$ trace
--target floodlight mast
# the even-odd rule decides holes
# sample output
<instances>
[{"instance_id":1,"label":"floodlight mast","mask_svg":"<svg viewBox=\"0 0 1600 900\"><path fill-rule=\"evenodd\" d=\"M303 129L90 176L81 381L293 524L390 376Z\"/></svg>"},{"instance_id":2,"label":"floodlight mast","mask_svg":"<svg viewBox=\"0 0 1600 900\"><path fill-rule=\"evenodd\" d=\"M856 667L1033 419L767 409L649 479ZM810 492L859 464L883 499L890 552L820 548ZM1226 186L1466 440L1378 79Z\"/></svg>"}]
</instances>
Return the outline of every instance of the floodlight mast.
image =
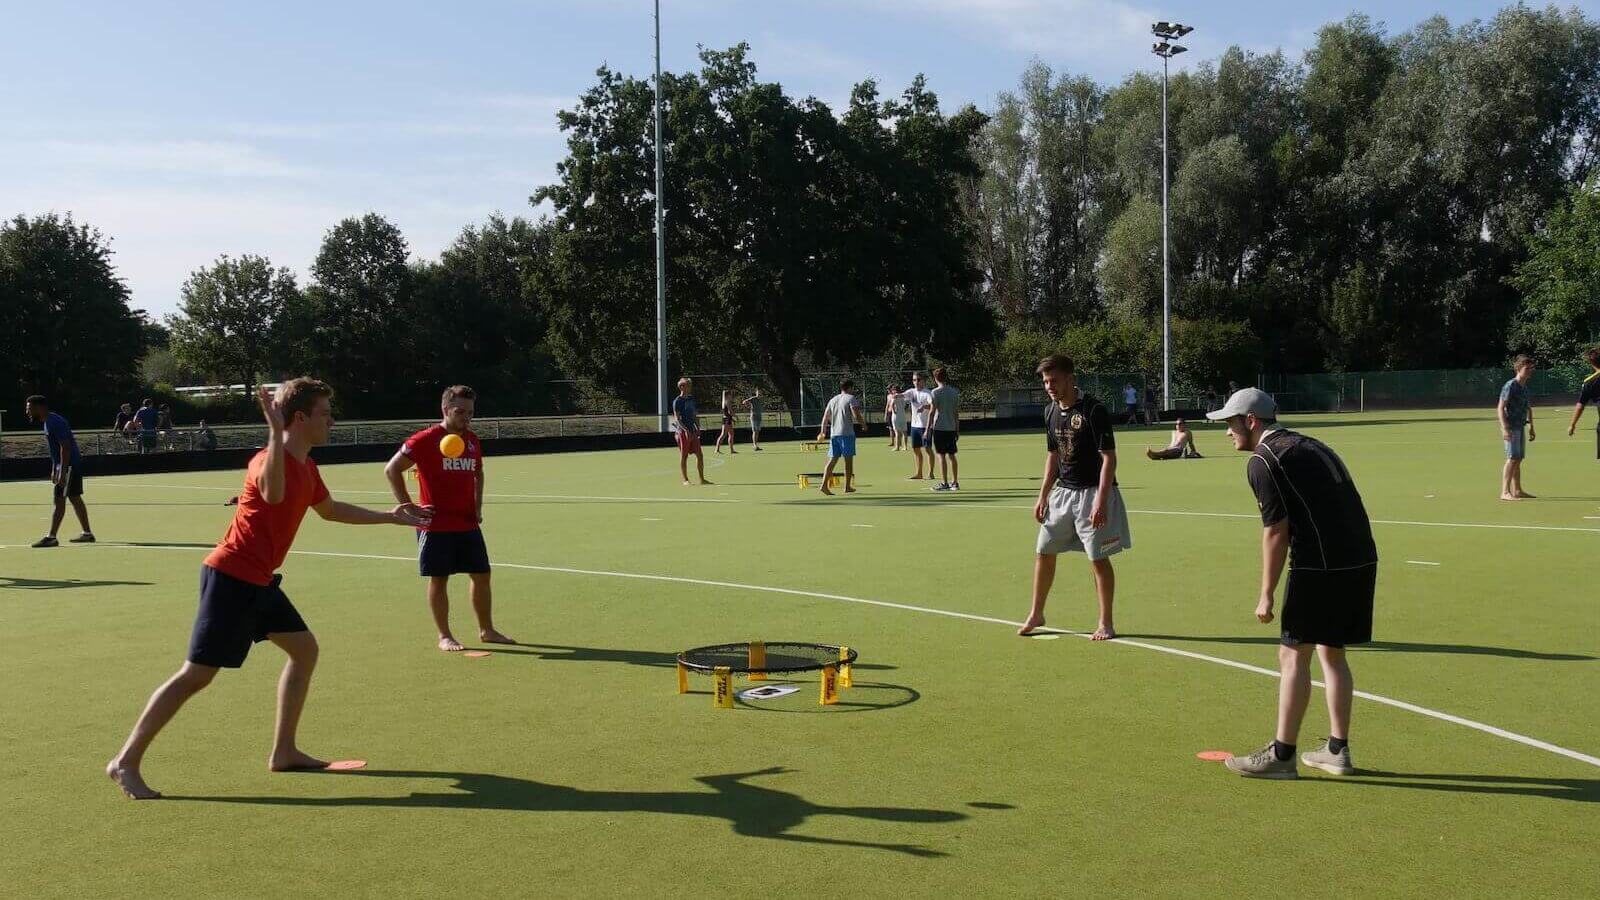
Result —
<instances>
[{"instance_id":1,"label":"floodlight mast","mask_svg":"<svg viewBox=\"0 0 1600 900\"><path fill-rule=\"evenodd\" d=\"M1162 100L1162 333L1163 359L1162 384L1162 408L1171 409L1171 365L1172 353L1169 244L1168 91L1170 58L1188 50L1174 41L1195 30L1189 26L1163 21L1152 24L1152 33L1161 40L1152 46L1152 52L1163 59Z\"/></svg>"},{"instance_id":2,"label":"floodlight mast","mask_svg":"<svg viewBox=\"0 0 1600 900\"><path fill-rule=\"evenodd\" d=\"M661 106L660 21L660 0L655 0L654 7L655 76L654 85L655 227L656 261L656 314L658 381L658 428L663 434L669 430L670 399L667 348L663 181L663 152Z\"/></svg>"}]
</instances>

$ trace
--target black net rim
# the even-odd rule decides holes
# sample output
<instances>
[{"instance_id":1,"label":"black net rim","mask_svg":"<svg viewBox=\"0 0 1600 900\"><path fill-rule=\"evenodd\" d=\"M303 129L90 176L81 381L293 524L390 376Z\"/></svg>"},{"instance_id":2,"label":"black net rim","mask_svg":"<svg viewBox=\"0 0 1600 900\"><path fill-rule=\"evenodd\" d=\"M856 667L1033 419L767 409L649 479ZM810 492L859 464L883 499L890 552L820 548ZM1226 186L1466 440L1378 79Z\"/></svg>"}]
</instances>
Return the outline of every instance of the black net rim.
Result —
<instances>
[{"instance_id":1,"label":"black net rim","mask_svg":"<svg viewBox=\"0 0 1600 900\"><path fill-rule=\"evenodd\" d=\"M853 648L846 650L843 658L839 658L842 646L808 642L779 641L775 642L762 642L769 656L780 655L797 650L808 652L828 654L830 658L804 662L799 664L770 664L760 667L751 667L748 663L749 642L740 642L691 648L677 654L677 662L687 670L707 674L713 673L716 668L724 667L734 674L775 674L819 671L830 666L849 665L856 662L859 653ZM697 662L692 657L699 655L742 654L746 663L732 664Z\"/></svg>"}]
</instances>

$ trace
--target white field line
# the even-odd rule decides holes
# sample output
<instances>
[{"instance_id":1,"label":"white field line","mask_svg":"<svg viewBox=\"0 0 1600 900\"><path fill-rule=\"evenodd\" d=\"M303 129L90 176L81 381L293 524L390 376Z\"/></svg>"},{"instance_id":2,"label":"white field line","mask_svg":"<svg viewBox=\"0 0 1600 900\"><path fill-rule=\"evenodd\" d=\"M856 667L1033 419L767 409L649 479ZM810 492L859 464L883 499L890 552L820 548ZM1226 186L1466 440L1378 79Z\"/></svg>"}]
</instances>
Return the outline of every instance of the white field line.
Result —
<instances>
[{"instance_id":1,"label":"white field line","mask_svg":"<svg viewBox=\"0 0 1600 900\"><path fill-rule=\"evenodd\" d=\"M744 501L730 499L675 497L650 497L517 493L499 493L485 492L485 498L514 499L542 499L626 502L701 503L739 503ZM236 487L155 484L147 483L121 483L112 486L164 490L181 490L238 493L240 489ZM388 491L341 488L336 494L350 494L391 496Z\"/></svg>"},{"instance_id":2,"label":"white field line","mask_svg":"<svg viewBox=\"0 0 1600 900\"><path fill-rule=\"evenodd\" d=\"M1600 527L1475 523L1372 519L1373 525L1581 533L1600 533ZM722 503L742 503L747 501L735 499L672 497L602 496L596 495L485 493L488 498L517 499L587 500L601 502ZM1258 520L1259 514L1172 510L1129 509L1129 514ZM115 486L152 489L238 492L236 488L209 486L152 484L148 483L122 483ZM949 504L946 509L997 511L1033 510L1031 506L1027 507L993 504ZM341 489L338 493L389 496L387 491Z\"/></svg>"},{"instance_id":3,"label":"white field line","mask_svg":"<svg viewBox=\"0 0 1600 900\"><path fill-rule=\"evenodd\" d=\"M1001 618L886 601L786 588L674 576L498 562L496 567L543 572L694 585L820 599L920 613L1018 628L1022 623ZM1357 690L1354 695L1370 701L1468 728L1600 768L1600 758L1473 720L1369 692ZM1275 678L1280 674L1272 669L1191 651L1118 637L1110 644L1139 648L1214 664ZM415 564L415 557L339 552L294 550L291 554L315 557L392 561ZM195 553L198 549L183 547L131 547L126 545L94 544L76 547L95 549L169 550ZM1047 632L1091 639L1089 633L1044 628ZM1313 680L1312 685L1324 688L1323 682Z\"/></svg>"},{"instance_id":4,"label":"white field line","mask_svg":"<svg viewBox=\"0 0 1600 900\"><path fill-rule=\"evenodd\" d=\"M1437 567L1442 565L1441 563L1437 562L1414 560L1405 560L1406 563L1415 565L1424 566Z\"/></svg>"}]
</instances>

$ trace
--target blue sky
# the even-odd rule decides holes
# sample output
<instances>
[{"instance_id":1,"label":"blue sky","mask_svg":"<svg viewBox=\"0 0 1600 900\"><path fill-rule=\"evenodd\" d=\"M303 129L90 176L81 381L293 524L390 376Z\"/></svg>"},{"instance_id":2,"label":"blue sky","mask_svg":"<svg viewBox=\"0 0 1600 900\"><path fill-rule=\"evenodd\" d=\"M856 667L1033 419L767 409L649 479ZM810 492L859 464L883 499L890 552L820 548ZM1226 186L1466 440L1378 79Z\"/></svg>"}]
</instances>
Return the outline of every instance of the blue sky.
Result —
<instances>
[{"instance_id":1,"label":"blue sky","mask_svg":"<svg viewBox=\"0 0 1600 900\"><path fill-rule=\"evenodd\" d=\"M344 217L375 210L399 224L417 256L434 257L462 228L496 211L530 215L526 197L551 178L565 147L552 115L589 85L599 64L644 77L651 71L650 0L525 0L519 3L364 2L52 3L0 0L0 215L67 210L111 236L118 266L138 305L160 315L173 311L187 273L222 254L262 253L303 275L326 229ZM1032 58L1109 82L1156 61L1148 52L1148 23L1165 18L1197 25L1185 63L1214 57L1229 45L1303 53L1319 26L1360 8L1398 32L1439 12L1457 23L1494 14L1500 2L1423 0L1200 3L1086 0L811 0L806 2L664 0L663 66L676 71L693 67L696 43L718 48L747 40L763 77L782 82L790 92L838 103L860 77L875 76L888 94L922 71L949 110L966 101L987 109ZM1600 15L1600 0L1575 3L1590 16Z\"/></svg>"}]
</instances>

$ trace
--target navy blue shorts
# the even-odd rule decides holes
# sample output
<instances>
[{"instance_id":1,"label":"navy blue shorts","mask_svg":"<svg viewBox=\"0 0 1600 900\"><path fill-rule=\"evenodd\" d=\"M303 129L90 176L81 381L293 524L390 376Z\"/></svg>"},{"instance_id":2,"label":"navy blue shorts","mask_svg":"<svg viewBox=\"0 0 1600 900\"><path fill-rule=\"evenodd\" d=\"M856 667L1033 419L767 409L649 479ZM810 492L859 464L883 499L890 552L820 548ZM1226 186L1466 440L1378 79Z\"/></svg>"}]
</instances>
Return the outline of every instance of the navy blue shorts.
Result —
<instances>
[{"instance_id":1,"label":"navy blue shorts","mask_svg":"<svg viewBox=\"0 0 1600 900\"><path fill-rule=\"evenodd\" d=\"M490 572L490 565L485 542L480 529L461 532L418 532L420 575L427 577L447 576L460 573L478 574Z\"/></svg>"},{"instance_id":2,"label":"navy blue shorts","mask_svg":"<svg viewBox=\"0 0 1600 900\"><path fill-rule=\"evenodd\" d=\"M253 643L262 641L271 633L305 632L310 630L280 586L282 576L275 576L268 586L259 586L233 577L208 566L202 566L200 581L200 602L190 641L188 660L193 663L220 668L237 668L242 665Z\"/></svg>"},{"instance_id":3,"label":"navy blue shorts","mask_svg":"<svg viewBox=\"0 0 1600 900\"><path fill-rule=\"evenodd\" d=\"M52 485L53 497L58 500L82 496L84 492L81 464L70 464L62 468L62 479Z\"/></svg>"},{"instance_id":4,"label":"navy blue shorts","mask_svg":"<svg viewBox=\"0 0 1600 900\"><path fill-rule=\"evenodd\" d=\"M912 426L909 430L910 439L914 449L918 449L927 446L931 446L931 441L926 439L926 430L922 427Z\"/></svg>"}]
</instances>

